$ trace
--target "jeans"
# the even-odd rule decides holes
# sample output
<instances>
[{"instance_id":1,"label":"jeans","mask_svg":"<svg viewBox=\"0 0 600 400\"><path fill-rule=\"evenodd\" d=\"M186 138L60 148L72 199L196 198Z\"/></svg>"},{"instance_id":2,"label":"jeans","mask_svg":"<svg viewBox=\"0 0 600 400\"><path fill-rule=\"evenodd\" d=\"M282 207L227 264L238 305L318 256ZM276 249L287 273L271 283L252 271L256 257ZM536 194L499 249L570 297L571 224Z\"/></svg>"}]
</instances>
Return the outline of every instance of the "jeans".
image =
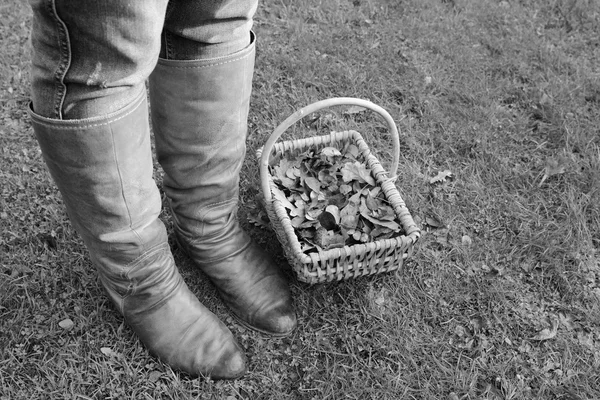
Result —
<instances>
[{"instance_id":1,"label":"jeans","mask_svg":"<svg viewBox=\"0 0 600 400\"><path fill-rule=\"evenodd\" d=\"M132 102L145 88L145 82L160 58L180 60L196 60L222 57L243 49L250 43L250 32L258 0L152 0L134 1L112 0L30 0L33 13L32 38L32 106L36 114L52 119L83 119L106 115L119 110Z\"/></svg>"}]
</instances>

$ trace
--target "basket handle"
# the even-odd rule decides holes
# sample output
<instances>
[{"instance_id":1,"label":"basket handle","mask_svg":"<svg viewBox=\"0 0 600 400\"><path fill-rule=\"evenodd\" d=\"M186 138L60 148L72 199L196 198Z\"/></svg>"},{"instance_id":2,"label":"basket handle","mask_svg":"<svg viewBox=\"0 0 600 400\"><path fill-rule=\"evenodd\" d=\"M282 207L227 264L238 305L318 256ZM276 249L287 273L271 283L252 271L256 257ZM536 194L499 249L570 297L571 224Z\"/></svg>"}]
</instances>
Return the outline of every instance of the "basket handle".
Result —
<instances>
[{"instance_id":1,"label":"basket handle","mask_svg":"<svg viewBox=\"0 0 600 400\"><path fill-rule=\"evenodd\" d=\"M268 181L268 163L274 144L289 127L310 114L322 109L334 106L343 105L353 105L363 107L371 110L383 117L387 123L389 131L391 135L393 144L393 158L391 172L396 173L399 163L399 134L395 122L389 113L381 107L369 101L357 98L343 97L338 98L331 98L315 102L296 111L280 124L273 132L263 147L260 163L260 174L262 191L266 201L270 202L272 197Z\"/></svg>"}]
</instances>

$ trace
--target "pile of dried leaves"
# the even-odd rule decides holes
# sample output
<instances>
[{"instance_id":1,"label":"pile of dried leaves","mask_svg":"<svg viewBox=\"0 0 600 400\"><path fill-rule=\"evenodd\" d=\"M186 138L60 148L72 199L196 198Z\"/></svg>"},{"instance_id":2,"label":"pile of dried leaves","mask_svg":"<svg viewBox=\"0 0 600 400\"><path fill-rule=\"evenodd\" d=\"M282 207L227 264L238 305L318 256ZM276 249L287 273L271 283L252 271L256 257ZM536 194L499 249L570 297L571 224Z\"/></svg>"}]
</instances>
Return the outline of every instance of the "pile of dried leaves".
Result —
<instances>
[{"instance_id":1,"label":"pile of dried leaves","mask_svg":"<svg viewBox=\"0 0 600 400\"><path fill-rule=\"evenodd\" d=\"M306 253L394 237L403 234L402 227L393 209L385 198L381 189L376 183L369 169L359 155L359 150L354 144L346 143L341 150L333 147L307 150L292 158L282 158L279 163L271 167L270 172L277 187L273 187L273 196L281 201L287 211L300 242L302 250Z\"/></svg>"}]
</instances>

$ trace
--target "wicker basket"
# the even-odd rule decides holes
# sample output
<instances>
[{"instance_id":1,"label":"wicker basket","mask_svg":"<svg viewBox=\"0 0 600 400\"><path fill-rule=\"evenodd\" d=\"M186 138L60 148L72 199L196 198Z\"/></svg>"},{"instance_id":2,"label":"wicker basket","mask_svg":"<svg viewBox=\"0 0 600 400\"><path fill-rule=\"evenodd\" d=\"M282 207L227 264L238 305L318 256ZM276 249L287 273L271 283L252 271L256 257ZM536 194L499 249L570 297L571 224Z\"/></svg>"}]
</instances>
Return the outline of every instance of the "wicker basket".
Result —
<instances>
[{"instance_id":1,"label":"wicker basket","mask_svg":"<svg viewBox=\"0 0 600 400\"><path fill-rule=\"evenodd\" d=\"M300 281L312 284L389 272L401 268L405 259L411 255L420 233L394 183L395 179L388 176L378 160L371 152L360 134L356 131L334 132L328 135L285 141L276 143L282 134L297 121L314 112L329 107L341 105L361 106L377 113L385 119L393 141L393 153L392 172L397 171L399 158L399 144L398 131L392 117L382 108L368 101L354 98L332 98L314 103L295 112L276 128L264 146L256 154L260 160L260 172L261 186L269 219L287 258ZM301 246L289 216L281 201L273 196L271 189L275 185L269 171L269 166L283 158L296 155L311 148L319 149L330 146L340 148L349 141L358 147L360 153L371 171L376 182L381 188L387 201L391 204L404 230L404 235L389 239L385 239L306 254L301 250Z\"/></svg>"}]
</instances>

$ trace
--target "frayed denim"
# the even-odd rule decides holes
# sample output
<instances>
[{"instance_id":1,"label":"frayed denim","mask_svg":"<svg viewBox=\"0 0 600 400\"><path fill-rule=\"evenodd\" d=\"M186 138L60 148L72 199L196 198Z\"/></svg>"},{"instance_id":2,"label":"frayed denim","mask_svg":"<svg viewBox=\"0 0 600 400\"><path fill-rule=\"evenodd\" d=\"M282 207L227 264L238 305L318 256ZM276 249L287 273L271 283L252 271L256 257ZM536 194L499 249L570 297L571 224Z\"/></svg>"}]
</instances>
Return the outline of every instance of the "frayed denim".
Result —
<instances>
[{"instance_id":1,"label":"frayed denim","mask_svg":"<svg viewBox=\"0 0 600 400\"><path fill-rule=\"evenodd\" d=\"M258 0L157 0L135 1L109 0L30 0L33 13L32 38L32 107L36 114L53 119L85 119L111 114L129 105L144 88L145 82L155 67L159 58L181 60L198 60L225 56L241 50L250 43L250 32Z\"/></svg>"}]
</instances>

